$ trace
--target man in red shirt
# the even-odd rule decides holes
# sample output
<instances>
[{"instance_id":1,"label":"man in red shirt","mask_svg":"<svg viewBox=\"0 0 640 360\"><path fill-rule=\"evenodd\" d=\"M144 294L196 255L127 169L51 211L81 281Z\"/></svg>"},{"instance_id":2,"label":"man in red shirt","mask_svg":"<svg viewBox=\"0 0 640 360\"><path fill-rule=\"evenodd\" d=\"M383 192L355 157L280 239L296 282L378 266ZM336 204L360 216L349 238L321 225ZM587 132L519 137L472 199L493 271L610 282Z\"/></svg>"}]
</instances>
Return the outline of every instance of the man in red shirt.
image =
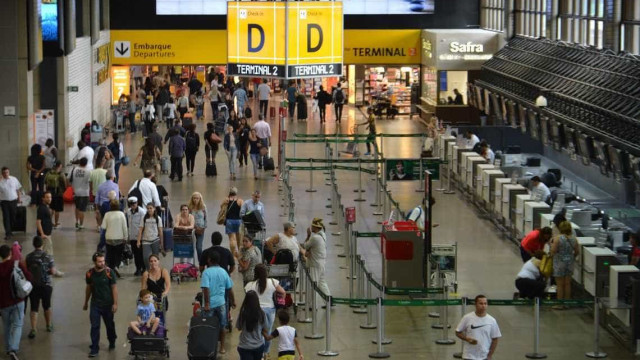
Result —
<instances>
[{"instance_id":1,"label":"man in red shirt","mask_svg":"<svg viewBox=\"0 0 640 360\"><path fill-rule=\"evenodd\" d=\"M18 360L17 354L21 338L23 324L25 304L23 299L16 299L11 296L11 279L14 266L14 261L12 261L11 248L5 244L0 247L0 313L2 317L3 327L5 335L5 349L10 360ZM18 264L28 280L32 281L31 273L27 269L23 261Z\"/></svg>"},{"instance_id":2,"label":"man in red shirt","mask_svg":"<svg viewBox=\"0 0 640 360\"><path fill-rule=\"evenodd\" d=\"M545 227L541 229L536 229L527 234L521 241L520 246L520 251L523 262L526 262L531 259L536 250L543 250L546 243L550 241L552 234L552 229L549 227Z\"/></svg>"}]
</instances>

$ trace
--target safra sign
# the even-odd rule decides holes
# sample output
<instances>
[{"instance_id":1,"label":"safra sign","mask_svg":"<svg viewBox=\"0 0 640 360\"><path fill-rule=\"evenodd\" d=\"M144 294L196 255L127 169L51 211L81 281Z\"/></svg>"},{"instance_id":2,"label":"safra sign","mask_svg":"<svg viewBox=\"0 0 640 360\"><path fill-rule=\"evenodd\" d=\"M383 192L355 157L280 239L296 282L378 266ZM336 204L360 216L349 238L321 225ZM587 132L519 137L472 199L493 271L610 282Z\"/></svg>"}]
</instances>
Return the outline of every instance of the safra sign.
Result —
<instances>
[{"instance_id":1,"label":"safra sign","mask_svg":"<svg viewBox=\"0 0 640 360\"><path fill-rule=\"evenodd\" d=\"M484 48L483 44L475 44L471 42L463 43L455 42L451 42L450 45L449 49L451 53L482 53L484 52Z\"/></svg>"},{"instance_id":2,"label":"safra sign","mask_svg":"<svg viewBox=\"0 0 640 360\"><path fill-rule=\"evenodd\" d=\"M319 2L311 3L293 2L229 2L227 23L228 49L227 67L229 75L288 78L338 76L342 74L342 54L343 48L342 37L343 25L342 2Z\"/></svg>"},{"instance_id":3,"label":"safra sign","mask_svg":"<svg viewBox=\"0 0 640 360\"><path fill-rule=\"evenodd\" d=\"M465 43L454 41L449 44L449 52L438 55L438 60L445 61L485 61L491 59L492 55L485 53L485 48L484 44L480 44L469 41Z\"/></svg>"}]
</instances>

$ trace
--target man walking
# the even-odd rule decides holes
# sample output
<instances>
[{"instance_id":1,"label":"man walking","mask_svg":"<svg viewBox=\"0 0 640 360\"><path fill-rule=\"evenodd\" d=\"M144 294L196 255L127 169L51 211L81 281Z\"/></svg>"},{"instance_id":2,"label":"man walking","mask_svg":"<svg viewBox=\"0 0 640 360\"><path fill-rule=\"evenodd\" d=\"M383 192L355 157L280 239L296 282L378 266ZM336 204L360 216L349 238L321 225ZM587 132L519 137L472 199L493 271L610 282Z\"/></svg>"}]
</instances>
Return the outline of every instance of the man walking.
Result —
<instances>
[{"instance_id":1,"label":"man walking","mask_svg":"<svg viewBox=\"0 0 640 360\"><path fill-rule=\"evenodd\" d=\"M69 180L73 188L74 192L76 230L80 230L84 228L83 226L85 214L89 202L90 186L90 182L89 180L91 171L88 167L88 159L83 157L79 161L79 166L73 168Z\"/></svg>"},{"instance_id":2,"label":"man walking","mask_svg":"<svg viewBox=\"0 0 640 360\"><path fill-rule=\"evenodd\" d=\"M12 261L11 248L5 244L0 247L0 314L2 318L6 353L11 360L18 360L17 354L21 338L25 309L24 299L16 299L12 296L11 281L13 269L17 262ZM22 262L18 265L26 276L27 280L32 281L31 275Z\"/></svg>"},{"instance_id":3,"label":"man walking","mask_svg":"<svg viewBox=\"0 0 640 360\"><path fill-rule=\"evenodd\" d=\"M266 119L267 115L269 98L271 93L271 89L267 82L267 79L263 79L262 84L259 85L257 90L258 94L260 114L262 114Z\"/></svg>"},{"instance_id":4,"label":"man walking","mask_svg":"<svg viewBox=\"0 0 640 360\"><path fill-rule=\"evenodd\" d=\"M129 190L128 194L134 195L130 193L135 189L139 189L141 197L137 199L139 206L144 207L146 204L153 203L154 206L159 207L162 205L159 197L158 190L156 185L151 179L154 174L152 170L144 170L144 177L134 182L132 186Z\"/></svg>"},{"instance_id":5,"label":"man walking","mask_svg":"<svg viewBox=\"0 0 640 360\"><path fill-rule=\"evenodd\" d=\"M200 259L199 258L199 263L200 271L203 272L207 268L209 263L209 259L215 251L219 256L219 266L225 270L230 274L235 270L235 261L233 256L230 250L222 246L221 245L223 238L222 234L218 231L214 231L211 235L211 240L212 246L209 248L204 250Z\"/></svg>"},{"instance_id":6,"label":"man walking","mask_svg":"<svg viewBox=\"0 0 640 360\"><path fill-rule=\"evenodd\" d=\"M316 93L316 97L318 104L320 120L321 124L325 122L326 120L326 106L331 103L332 99L331 95L326 91L324 89L322 85L321 85L317 94Z\"/></svg>"},{"instance_id":7,"label":"man walking","mask_svg":"<svg viewBox=\"0 0 640 360\"><path fill-rule=\"evenodd\" d=\"M115 349L116 334L114 320L114 315L118 307L118 294L115 277L110 268L106 267L105 262L105 255L102 253L95 253L92 258L95 266L86 272L86 279L85 301L82 309L86 311L89 309L89 301L91 298L90 315L91 329L90 333L91 339L91 349L88 357L97 357L99 353L100 327L100 319L104 321L109 342L109 350Z\"/></svg>"},{"instance_id":8,"label":"man walking","mask_svg":"<svg viewBox=\"0 0 640 360\"><path fill-rule=\"evenodd\" d=\"M128 208L125 213L128 226L128 239L132 248L136 270L134 274L136 276L142 275L145 270L144 260L142 254L142 248L137 246L137 239L142 221L142 220L146 214L146 209L138 204L138 198L134 196L128 198Z\"/></svg>"},{"instance_id":9,"label":"man walking","mask_svg":"<svg viewBox=\"0 0 640 360\"><path fill-rule=\"evenodd\" d=\"M30 316L31 330L28 336L31 339L35 338L37 331L37 320L40 302L42 302L47 332L53 332L51 303L52 293L52 281L50 276L57 273L52 255L43 250L44 240L39 236L34 236L32 243L35 250L26 256L26 265L32 275L32 281L33 289L29 296L31 303L31 311Z\"/></svg>"},{"instance_id":10,"label":"man walking","mask_svg":"<svg viewBox=\"0 0 640 360\"><path fill-rule=\"evenodd\" d=\"M336 120L338 123L341 121L342 111L345 100L345 96L340 82L339 81L335 90L334 90L332 98L333 100L335 110Z\"/></svg>"},{"instance_id":11,"label":"man walking","mask_svg":"<svg viewBox=\"0 0 640 360\"><path fill-rule=\"evenodd\" d=\"M201 280L201 287L203 291L204 308L202 309L210 316L217 315L220 320L220 324L221 328L226 327L228 318L226 308L225 293L229 298L231 308L236 307L233 289L233 283L226 270L219 267L220 258L218 252L213 252L208 258L208 268L202 273ZM226 352L225 347L225 342L224 337L225 331L220 331L219 339L220 341L220 353L223 354Z\"/></svg>"},{"instance_id":12,"label":"man walking","mask_svg":"<svg viewBox=\"0 0 640 360\"><path fill-rule=\"evenodd\" d=\"M304 243L300 247L300 252L306 259L308 269L312 281L316 282L319 289L321 291L326 295L330 295L330 291L325 276L326 250L326 236L324 230L324 226L321 218L314 218L312 222L311 227L307 229L307 237Z\"/></svg>"},{"instance_id":13,"label":"man walking","mask_svg":"<svg viewBox=\"0 0 640 360\"><path fill-rule=\"evenodd\" d=\"M293 80L289 82L289 86L286 91L287 95L287 96L289 115L290 120L293 121L295 113L296 99L298 91L296 85L295 80L294 82Z\"/></svg>"},{"instance_id":14,"label":"man walking","mask_svg":"<svg viewBox=\"0 0 640 360\"><path fill-rule=\"evenodd\" d=\"M2 177L0 180L0 207L2 211L3 220L3 224L5 231L5 240L10 240L12 236L12 226L14 226L17 208L17 205L20 201L20 191L22 187L19 181L15 177L10 175L10 171L8 167L2 167Z\"/></svg>"},{"instance_id":15,"label":"man walking","mask_svg":"<svg viewBox=\"0 0 640 360\"><path fill-rule=\"evenodd\" d=\"M170 137L168 149L171 159L171 168L170 179L173 180L177 175L178 181L182 181L183 173L182 160L184 156L186 148L186 143L183 137L178 133L174 130L170 130L174 134Z\"/></svg>"},{"instance_id":16,"label":"man walking","mask_svg":"<svg viewBox=\"0 0 640 360\"><path fill-rule=\"evenodd\" d=\"M54 252L53 247L52 239L53 221L50 206L52 199L51 192L47 191L43 194L42 203L38 206L36 223L37 229L37 234L41 239L43 243L42 249L52 257ZM60 277L64 275L62 272L54 269L53 275Z\"/></svg>"},{"instance_id":17,"label":"man walking","mask_svg":"<svg viewBox=\"0 0 640 360\"><path fill-rule=\"evenodd\" d=\"M484 295L477 295L475 298L475 311L467 314L462 318L456 329L456 336L464 341L462 359L483 359L491 360L497 346L501 333L496 320L491 315L487 314L488 301Z\"/></svg>"}]
</instances>

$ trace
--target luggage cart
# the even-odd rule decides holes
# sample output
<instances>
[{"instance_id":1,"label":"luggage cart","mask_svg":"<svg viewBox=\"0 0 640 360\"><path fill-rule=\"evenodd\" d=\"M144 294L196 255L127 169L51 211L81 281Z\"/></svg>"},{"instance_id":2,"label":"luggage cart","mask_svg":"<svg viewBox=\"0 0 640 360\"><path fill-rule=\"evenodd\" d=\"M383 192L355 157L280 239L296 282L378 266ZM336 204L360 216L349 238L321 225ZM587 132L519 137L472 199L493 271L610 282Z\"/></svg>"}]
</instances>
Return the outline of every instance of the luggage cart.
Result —
<instances>
[{"instance_id":1,"label":"luggage cart","mask_svg":"<svg viewBox=\"0 0 640 360\"><path fill-rule=\"evenodd\" d=\"M174 242L173 247L173 263L170 275L171 279L176 281L179 283L185 279L197 280L198 276L198 268L194 265L195 261L193 238L192 231L186 232L177 232L174 230L173 238ZM176 262L176 258L180 258L180 262Z\"/></svg>"},{"instance_id":2,"label":"luggage cart","mask_svg":"<svg viewBox=\"0 0 640 360\"><path fill-rule=\"evenodd\" d=\"M160 319L160 324L156 333L156 335L138 335L129 328L127 333L127 337L130 345L129 355L133 356L136 359L144 359L150 355L156 355L170 357L170 349L168 335L167 337L168 331L165 321L164 311L166 302L166 297L159 300L157 296L154 297L156 309L155 315Z\"/></svg>"},{"instance_id":3,"label":"luggage cart","mask_svg":"<svg viewBox=\"0 0 640 360\"><path fill-rule=\"evenodd\" d=\"M278 280L280 285L286 291L285 310L292 306L295 314L297 314L297 305L295 301L293 301L296 285L296 274L298 263L294 262L293 264L267 264L268 275L267 276Z\"/></svg>"}]
</instances>

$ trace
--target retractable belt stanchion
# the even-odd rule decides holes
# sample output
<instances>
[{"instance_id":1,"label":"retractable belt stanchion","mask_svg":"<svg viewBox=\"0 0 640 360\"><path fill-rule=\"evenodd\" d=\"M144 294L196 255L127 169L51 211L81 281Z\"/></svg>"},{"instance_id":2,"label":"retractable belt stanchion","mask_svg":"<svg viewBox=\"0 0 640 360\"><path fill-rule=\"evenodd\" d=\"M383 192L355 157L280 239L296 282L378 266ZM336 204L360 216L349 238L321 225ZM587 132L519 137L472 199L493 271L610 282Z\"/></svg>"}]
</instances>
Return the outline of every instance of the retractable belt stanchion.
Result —
<instances>
[{"instance_id":1,"label":"retractable belt stanchion","mask_svg":"<svg viewBox=\"0 0 640 360\"><path fill-rule=\"evenodd\" d=\"M336 190L336 208L335 212L338 226L336 230L331 233L332 236L341 236L342 234L341 229L345 228L344 227L342 221L343 221L342 217L342 212L341 207L342 209L341 200L341 195L337 190L337 185L333 185Z\"/></svg>"},{"instance_id":2,"label":"retractable belt stanchion","mask_svg":"<svg viewBox=\"0 0 640 360\"><path fill-rule=\"evenodd\" d=\"M345 224L344 215L343 211L339 212L339 220L341 225L340 227L345 229L344 233L346 238L344 240L344 244L345 244L343 253L337 255L338 257L347 258L347 266L351 265L350 264L351 245L351 241L350 237L352 236L351 232L351 228L350 224ZM344 209L341 204L341 210ZM351 274L351 269L349 273ZM349 267L344 267L347 268Z\"/></svg>"},{"instance_id":3,"label":"retractable belt stanchion","mask_svg":"<svg viewBox=\"0 0 640 360\"><path fill-rule=\"evenodd\" d=\"M364 191L362 188L362 167L361 160L362 159L358 158L358 189L355 189L354 192L358 192L358 198L354 199L354 201L359 202L366 201L366 199L362 198L362 194Z\"/></svg>"},{"instance_id":4,"label":"retractable belt stanchion","mask_svg":"<svg viewBox=\"0 0 640 360\"><path fill-rule=\"evenodd\" d=\"M423 159L421 156L419 159L419 169L420 173L419 178L419 187L414 191L423 193L424 191L424 187L423 172L424 174L423 165Z\"/></svg>"},{"instance_id":5,"label":"retractable belt stanchion","mask_svg":"<svg viewBox=\"0 0 640 360\"><path fill-rule=\"evenodd\" d=\"M442 287L440 275L440 271L439 266L436 266L436 270L433 276L435 276L435 277L437 281L435 286ZM433 318L439 318L441 314L437 311L432 311L428 313L428 317ZM436 329L440 329L439 325L440 321L436 324L432 325L432 328ZM431 286L431 279L429 276L428 281L428 286ZM429 266L431 266L430 263L429 261Z\"/></svg>"},{"instance_id":6,"label":"retractable belt stanchion","mask_svg":"<svg viewBox=\"0 0 640 360\"><path fill-rule=\"evenodd\" d=\"M377 344L377 352L369 354L369 357L378 359L383 358L389 358L391 354L384 352L383 346L385 343L384 341L383 326L378 326L377 337L373 342ZM383 297L378 297L377 301L377 312L380 325L383 324Z\"/></svg>"},{"instance_id":7,"label":"retractable belt stanchion","mask_svg":"<svg viewBox=\"0 0 640 360\"><path fill-rule=\"evenodd\" d=\"M297 293L297 296L295 300L294 298L294 302L297 306L304 305L305 305L305 300L303 300L304 294L303 290L306 280L305 274L303 269L303 265L301 260L299 260L298 263L298 278L297 283L295 288Z\"/></svg>"},{"instance_id":8,"label":"retractable belt stanchion","mask_svg":"<svg viewBox=\"0 0 640 360\"><path fill-rule=\"evenodd\" d=\"M305 279L304 284L305 282L304 289L304 295L305 303L303 303L304 317L303 319L298 319L298 322L303 323L311 323L313 318L309 317L308 309L310 304L309 297L309 291L312 286L311 285L311 280L309 276L308 275L307 270L303 268L304 277ZM312 300L311 303L313 302Z\"/></svg>"},{"instance_id":9,"label":"retractable belt stanchion","mask_svg":"<svg viewBox=\"0 0 640 360\"><path fill-rule=\"evenodd\" d=\"M438 166L439 166L438 171L439 169L439 179L440 177L439 183L440 187L433 190L440 192L441 192L445 191L444 184L444 177L443 166L443 162L440 162Z\"/></svg>"},{"instance_id":10,"label":"retractable belt stanchion","mask_svg":"<svg viewBox=\"0 0 640 360\"><path fill-rule=\"evenodd\" d=\"M312 311L311 318L312 330L311 334L305 335L305 338L310 339L320 339L324 336L320 333L318 333L317 325L318 319L317 294L316 293L317 287L317 283L311 280L309 275L308 277L310 280L310 289L308 289L308 296L311 289L311 294Z\"/></svg>"},{"instance_id":11,"label":"retractable belt stanchion","mask_svg":"<svg viewBox=\"0 0 640 360\"><path fill-rule=\"evenodd\" d=\"M372 340L372 342L379 345L380 342L385 345L393 343L391 339L385 337L385 308L381 307L378 311L378 328L379 338ZM385 298L386 288L385 286L382 286L382 290L380 292L380 297L382 303Z\"/></svg>"},{"instance_id":12,"label":"retractable belt stanchion","mask_svg":"<svg viewBox=\"0 0 640 360\"><path fill-rule=\"evenodd\" d=\"M599 342L600 313L599 304L599 298L596 297L594 303L594 351L585 353L586 357L593 358L605 358L609 355L607 353L600 351Z\"/></svg>"},{"instance_id":13,"label":"retractable belt stanchion","mask_svg":"<svg viewBox=\"0 0 640 360\"><path fill-rule=\"evenodd\" d=\"M360 325L360 328L365 329L373 329L377 327L372 318L373 318L373 305L367 305L367 312L366 323ZM370 299L372 295L372 280L371 275L370 273L366 273L366 282L367 280L366 289L366 299Z\"/></svg>"},{"instance_id":14,"label":"retractable belt stanchion","mask_svg":"<svg viewBox=\"0 0 640 360\"><path fill-rule=\"evenodd\" d=\"M534 306L534 351L531 353L527 353L525 356L530 359L543 359L547 358L547 355L539 352L539 339L540 333L539 335L540 315L540 298L536 296Z\"/></svg>"},{"instance_id":15,"label":"retractable belt stanchion","mask_svg":"<svg viewBox=\"0 0 640 360\"><path fill-rule=\"evenodd\" d=\"M456 192L451 189L451 180L452 176L451 169L451 162L447 162L447 190L446 190L442 193L447 194L453 194Z\"/></svg>"},{"instance_id":16,"label":"retractable belt stanchion","mask_svg":"<svg viewBox=\"0 0 640 360\"><path fill-rule=\"evenodd\" d=\"M365 283L364 285L365 280L364 269L364 261L361 256L356 254L356 263L358 264L357 271L358 269L356 276L358 281L357 298L361 299L365 296L364 292ZM364 305L353 305L354 309L353 312L359 314L363 314L368 312ZM358 237L354 236L354 241L356 244L356 250L357 248L357 238Z\"/></svg>"},{"instance_id":17,"label":"retractable belt stanchion","mask_svg":"<svg viewBox=\"0 0 640 360\"><path fill-rule=\"evenodd\" d=\"M309 178L310 182L309 183L309 189L306 190L306 192L316 192L317 190L313 188L313 158L309 159L310 164L309 171Z\"/></svg>"},{"instance_id":18,"label":"retractable belt stanchion","mask_svg":"<svg viewBox=\"0 0 640 360\"><path fill-rule=\"evenodd\" d=\"M455 344L455 340L448 338L448 334L450 326L448 324L448 307L446 304L442 309L443 313L442 320L443 318L442 338L435 341L438 345L450 345ZM443 287L443 300L446 302L448 298L448 288L445 284Z\"/></svg>"},{"instance_id":19,"label":"retractable belt stanchion","mask_svg":"<svg viewBox=\"0 0 640 360\"><path fill-rule=\"evenodd\" d=\"M466 311L467 297L463 297L461 300L461 317L465 315L466 313ZM456 358L461 359L464 349L464 341L461 341L461 348L460 352L457 352L453 354L453 357Z\"/></svg>"},{"instance_id":20,"label":"retractable belt stanchion","mask_svg":"<svg viewBox=\"0 0 640 360\"><path fill-rule=\"evenodd\" d=\"M320 356L336 356L340 354L336 351L332 351L331 348L331 303L332 297L328 296L327 300L325 302L326 308L327 310L325 316L325 349L316 353Z\"/></svg>"}]
</instances>

